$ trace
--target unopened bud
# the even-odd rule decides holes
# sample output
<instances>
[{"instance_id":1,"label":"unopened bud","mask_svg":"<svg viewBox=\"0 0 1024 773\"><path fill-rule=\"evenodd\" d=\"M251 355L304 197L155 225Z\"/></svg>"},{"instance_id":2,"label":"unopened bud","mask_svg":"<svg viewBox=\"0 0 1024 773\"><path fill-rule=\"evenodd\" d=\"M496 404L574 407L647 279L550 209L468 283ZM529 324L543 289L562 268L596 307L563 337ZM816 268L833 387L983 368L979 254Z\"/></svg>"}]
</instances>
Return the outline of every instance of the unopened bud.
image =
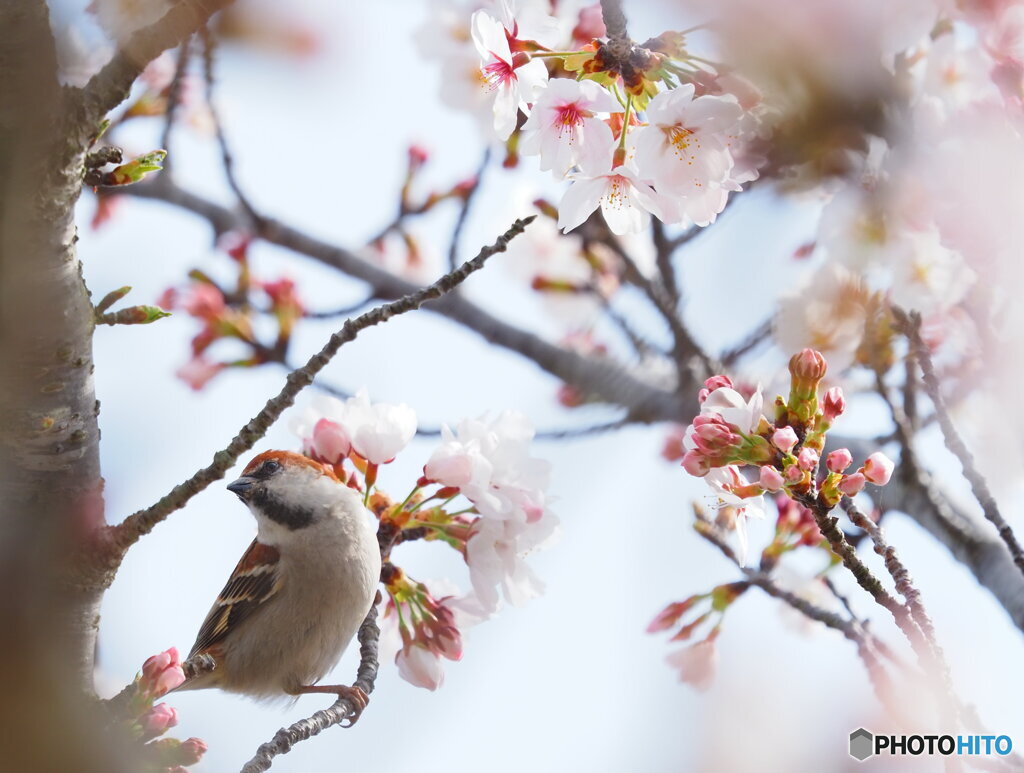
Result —
<instances>
[{"instance_id":1,"label":"unopened bud","mask_svg":"<svg viewBox=\"0 0 1024 773\"><path fill-rule=\"evenodd\" d=\"M859 472L844 476L842 480L838 483L837 489L843 494L848 497L853 497L862 491L866 483L865 476Z\"/></svg>"},{"instance_id":2,"label":"unopened bud","mask_svg":"<svg viewBox=\"0 0 1024 773\"><path fill-rule=\"evenodd\" d=\"M818 463L819 459L818 453L813 449L805 447L800 450L798 457L798 466L803 470L808 472L814 470Z\"/></svg>"},{"instance_id":3,"label":"unopened bud","mask_svg":"<svg viewBox=\"0 0 1024 773\"><path fill-rule=\"evenodd\" d=\"M841 473L851 465L853 460L850 451L845 448L841 448L829 453L826 460L826 464L829 471L835 473Z\"/></svg>"},{"instance_id":4,"label":"unopened bud","mask_svg":"<svg viewBox=\"0 0 1024 773\"><path fill-rule=\"evenodd\" d=\"M846 403L841 387L833 387L827 392L823 401L823 412L824 420L830 424L845 411Z\"/></svg>"},{"instance_id":5,"label":"unopened bud","mask_svg":"<svg viewBox=\"0 0 1024 773\"><path fill-rule=\"evenodd\" d=\"M793 428L788 426L777 429L772 436L772 443L781 451L788 454L795 446L798 442L798 438Z\"/></svg>"},{"instance_id":6,"label":"unopened bud","mask_svg":"<svg viewBox=\"0 0 1024 773\"><path fill-rule=\"evenodd\" d=\"M821 353L809 348L806 348L792 357L789 364L789 369L793 379L803 382L812 382L816 385L823 378L827 371L827 362Z\"/></svg>"},{"instance_id":7,"label":"unopened bud","mask_svg":"<svg viewBox=\"0 0 1024 773\"><path fill-rule=\"evenodd\" d=\"M696 477L704 477L710 470L710 463L704 455L694 450L690 450L683 457L682 463L683 468L690 474Z\"/></svg>"},{"instance_id":8,"label":"unopened bud","mask_svg":"<svg viewBox=\"0 0 1024 773\"><path fill-rule=\"evenodd\" d=\"M760 469L759 481L762 487L768 491L773 492L779 491L784 486L784 480L781 473L774 466L764 465Z\"/></svg>"},{"instance_id":9,"label":"unopened bud","mask_svg":"<svg viewBox=\"0 0 1024 773\"><path fill-rule=\"evenodd\" d=\"M888 483L894 470L894 463L881 452L875 452L869 456L861 470L866 480L876 485L884 485Z\"/></svg>"}]
</instances>

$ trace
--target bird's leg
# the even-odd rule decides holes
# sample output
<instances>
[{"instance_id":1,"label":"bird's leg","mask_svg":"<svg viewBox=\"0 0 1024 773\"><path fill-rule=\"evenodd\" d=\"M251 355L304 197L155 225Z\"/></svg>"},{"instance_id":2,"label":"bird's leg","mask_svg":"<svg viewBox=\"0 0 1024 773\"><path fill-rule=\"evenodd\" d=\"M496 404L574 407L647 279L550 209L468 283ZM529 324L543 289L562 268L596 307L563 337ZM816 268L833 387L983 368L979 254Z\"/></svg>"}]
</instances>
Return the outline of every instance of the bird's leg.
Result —
<instances>
[{"instance_id":1,"label":"bird's leg","mask_svg":"<svg viewBox=\"0 0 1024 773\"><path fill-rule=\"evenodd\" d=\"M339 685L310 685L300 687L290 694L296 695L317 693L318 694L334 694L341 698L349 700L353 707L353 711L347 716L348 722L342 726L352 727L368 704L369 698L361 688L355 686Z\"/></svg>"}]
</instances>

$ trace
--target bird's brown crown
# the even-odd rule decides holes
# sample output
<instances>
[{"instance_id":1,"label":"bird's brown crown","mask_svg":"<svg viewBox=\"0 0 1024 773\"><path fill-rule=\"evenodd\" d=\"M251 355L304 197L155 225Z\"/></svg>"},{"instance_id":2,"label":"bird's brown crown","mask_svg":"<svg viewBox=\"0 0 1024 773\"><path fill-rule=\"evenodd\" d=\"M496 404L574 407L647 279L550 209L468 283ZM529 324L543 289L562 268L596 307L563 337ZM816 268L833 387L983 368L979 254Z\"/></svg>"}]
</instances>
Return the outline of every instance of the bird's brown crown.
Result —
<instances>
[{"instance_id":1,"label":"bird's brown crown","mask_svg":"<svg viewBox=\"0 0 1024 773\"><path fill-rule=\"evenodd\" d=\"M306 466L337 481L337 477L329 466L315 461L301 454L289 451L275 450L269 450L259 454L250 461L243 471L243 475L250 476L266 461L273 460L285 467Z\"/></svg>"}]
</instances>

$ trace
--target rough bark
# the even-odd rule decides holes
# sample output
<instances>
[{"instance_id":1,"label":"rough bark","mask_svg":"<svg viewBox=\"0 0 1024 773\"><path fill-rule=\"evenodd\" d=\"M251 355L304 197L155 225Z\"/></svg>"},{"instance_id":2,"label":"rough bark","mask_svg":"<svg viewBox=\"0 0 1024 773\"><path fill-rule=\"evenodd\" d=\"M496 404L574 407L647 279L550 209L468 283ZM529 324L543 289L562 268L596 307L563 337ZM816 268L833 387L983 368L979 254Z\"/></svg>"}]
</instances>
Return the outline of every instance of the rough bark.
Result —
<instances>
[{"instance_id":1,"label":"rough bark","mask_svg":"<svg viewBox=\"0 0 1024 773\"><path fill-rule=\"evenodd\" d=\"M83 154L82 131L68 120L64 91L57 82L57 64L44 1L0 4L0 174L0 421L0 585L0 618L5 622L0 641L0 681L4 686L0 715L4 737L18 742L1 754L11 770L117 770L121 767L99 750L94 729L80 719L91 677L100 595L95 584L81 583L68 564L69 547L88 529L90 519L102 517L98 447L97 407L92 378L92 308L76 256L73 208L80 191ZM66 742L52 743L54 728L66 734Z\"/></svg>"}]
</instances>

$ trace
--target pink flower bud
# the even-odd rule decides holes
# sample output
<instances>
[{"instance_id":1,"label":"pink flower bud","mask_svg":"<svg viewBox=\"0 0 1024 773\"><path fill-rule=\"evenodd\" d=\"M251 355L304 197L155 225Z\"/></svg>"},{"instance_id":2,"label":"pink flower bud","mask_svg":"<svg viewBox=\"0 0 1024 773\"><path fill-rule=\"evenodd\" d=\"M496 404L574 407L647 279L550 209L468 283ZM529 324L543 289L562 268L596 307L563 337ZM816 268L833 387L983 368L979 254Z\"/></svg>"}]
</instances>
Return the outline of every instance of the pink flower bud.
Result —
<instances>
[{"instance_id":1,"label":"pink flower bud","mask_svg":"<svg viewBox=\"0 0 1024 773\"><path fill-rule=\"evenodd\" d=\"M810 471L814 470L818 463L819 459L818 453L813 449L805 447L801 449L798 455L798 466L805 471Z\"/></svg>"},{"instance_id":2,"label":"pink flower bud","mask_svg":"<svg viewBox=\"0 0 1024 773\"><path fill-rule=\"evenodd\" d=\"M788 453L794 448L798 441L798 438L793 428L788 426L777 429L772 436L772 442L778 449L784 453Z\"/></svg>"},{"instance_id":3,"label":"pink flower bud","mask_svg":"<svg viewBox=\"0 0 1024 773\"><path fill-rule=\"evenodd\" d=\"M792 357L789 364L790 371L795 381L816 384L823 378L827 371L827 362L821 353L809 348L806 348Z\"/></svg>"},{"instance_id":4,"label":"pink flower bud","mask_svg":"<svg viewBox=\"0 0 1024 773\"><path fill-rule=\"evenodd\" d=\"M414 144L409 147L408 152L409 166L415 168L419 168L429 160L429 152L424 147Z\"/></svg>"},{"instance_id":5,"label":"pink flower bud","mask_svg":"<svg viewBox=\"0 0 1024 773\"><path fill-rule=\"evenodd\" d=\"M146 735L151 736L163 735L169 728L176 726L178 722L176 710L164 703L161 703L156 705L140 718L140 723Z\"/></svg>"},{"instance_id":6,"label":"pink flower bud","mask_svg":"<svg viewBox=\"0 0 1024 773\"><path fill-rule=\"evenodd\" d=\"M804 478L804 472L796 465L788 465L784 471L784 475L787 482L792 483L798 483Z\"/></svg>"},{"instance_id":7,"label":"pink flower bud","mask_svg":"<svg viewBox=\"0 0 1024 773\"><path fill-rule=\"evenodd\" d=\"M336 464L347 456L351 448L349 436L340 425L326 418L321 418L316 424L313 431L312 448L317 457L332 465Z\"/></svg>"},{"instance_id":8,"label":"pink flower bud","mask_svg":"<svg viewBox=\"0 0 1024 773\"><path fill-rule=\"evenodd\" d=\"M831 423L846 410L846 402L841 387L834 387L828 390L823 401L823 414L825 421Z\"/></svg>"},{"instance_id":9,"label":"pink flower bud","mask_svg":"<svg viewBox=\"0 0 1024 773\"><path fill-rule=\"evenodd\" d=\"M183 741L179 749L179 763L185 766L189 766L198 763L207 750L207 745L200 739L193 737Z\"/></svg>"},{"instance_id":10,"label":"pink flower bud","mask_svg":"<svg viewBox=\"0 0 1024 773\"><path fill-rule=\"evenodd\" d=\"M760 468L759 481L762 487L768 491L773 492L780 490L784 484L784 480L781 473L775 468L769 465L765 465Z\"/></svg>"},{"instance_id":11,"label":"pink flower bud","mask_svg":"<svg viewBox=\"0 0 1024 773\"><path fill-rule=\"evenodd\" d=\"M845 448L841 448L829 453L826 460L826 465L830 472L837 473L841 473L852 464L852 456L849 450Z\"/></svg>"},{"instance_id":12,"label":"pink flower bud","mask_svg":"<svg viewBox=\"0 0 1024 773\"><path fill-rule=\"evenodd\" d=\"M703 404L707 398L710 394L710 390L705 388L701 388L698 393L698 400L700 404Z\"/></svg>"},{"instance_id":13,"label":"pink flower bud","mask_svg":"<svg viewBox=\"0 0 1024 773\"><path fill-rule=\"evenodd\" d=\"M866 480L876 485L884 485L889 482L894 468L894 463L881 452L875 452L868 457L860 471L862 472Z\"/></svg>"},{"instance_id":14,"label":"pink flower bud","mask_svg":"<svg viewBox=\"0 0 1024 773\"><path fill-rule=\"evenodd\" d=\"M842 480L838 483L837 489L843 494L848 497L854 497L863 490L866 480L863 474L859 472L844 476Z\"/></svg>"},{"instance_id":15,"label":"pink flower bud","mask_svg":"<svg viewBox=\"0 0 1024 773\"><path fill-rule=\"evenodd\" d=\"M714 375L706 380L704 383L704 387L710 392L720 388L734 388L734 384L728 376L722 375Z\"/></svg>"},{"instance_id":16,"label":"pink flower bud","mask_svg":"<svg viewBox=\"0 0 1024 773\"><path fill-rule=\"evenodd\" d=\"M139 689L154 698L162 696L185 681L184 673L182 669L178 651L173 647L146 660L143 666L142 673L139 683Z\"/></svg>"},{"instance_id":17,"label":"pink flower bud","mask_svg":"<svg viewBox=\"0 0 1024 773\"><path fill-rule=\"evenodd\" d=\"M690 474L696 477L704 477L711 469L710 461L701 452L692 449L685 454L681 463L684 469Z\"/></svg>"}]
</instances>

